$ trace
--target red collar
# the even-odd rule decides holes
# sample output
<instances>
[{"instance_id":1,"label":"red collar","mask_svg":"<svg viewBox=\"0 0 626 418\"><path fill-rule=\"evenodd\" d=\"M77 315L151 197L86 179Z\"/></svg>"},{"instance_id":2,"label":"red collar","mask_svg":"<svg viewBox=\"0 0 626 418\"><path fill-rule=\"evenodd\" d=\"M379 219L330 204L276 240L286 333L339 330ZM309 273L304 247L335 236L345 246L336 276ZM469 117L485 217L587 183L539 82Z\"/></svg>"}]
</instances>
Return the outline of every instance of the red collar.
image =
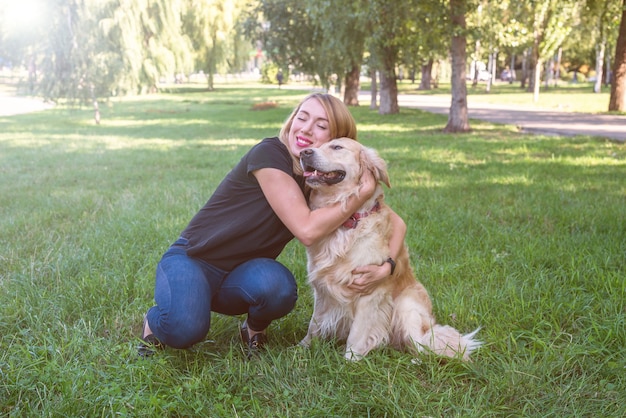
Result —
<instances>
[{"instance_id":1,"label":"red collar","mask_svg":"<svg viewBox=\"0 0 626 418\"><path fill-rule=\"evenodd\" d=\"M370 211L364 212L359 212L355 213L345 222L344 222L342 226L348 229L355 229L357 226L360 219L368 216L372 213L378 212L381 207L379 201L376 201L375 204Z\"/></svg>"}]
</instances>

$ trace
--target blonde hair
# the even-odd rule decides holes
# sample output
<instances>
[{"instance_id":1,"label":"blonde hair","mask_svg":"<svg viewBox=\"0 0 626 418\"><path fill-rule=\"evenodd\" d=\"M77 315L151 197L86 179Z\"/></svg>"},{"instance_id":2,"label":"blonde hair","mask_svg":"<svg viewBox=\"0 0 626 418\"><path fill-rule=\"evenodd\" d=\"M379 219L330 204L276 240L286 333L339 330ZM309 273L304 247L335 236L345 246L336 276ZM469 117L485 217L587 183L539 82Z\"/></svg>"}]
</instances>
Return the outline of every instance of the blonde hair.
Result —
<instances>
[{"instance_id":1,"label":"blonde hair","mask_svg":"<svg viewBox=\"0 0 626 418\"><path fill-rule=\"evenodd\" d=\"M280 141L288 147L289 134L293 121L303 104L311 99L317 100L323 108L327 116L329 129L331 138L336 138L345 137L357 140L357 129L355 120L346 105L339 99L327 93L312 93L307 96L300 102L287 119L280 130L279 137ZM294 161L294 172L301 173L301 168L297 158L293 155Z\"/></svg>"}]
</instances>

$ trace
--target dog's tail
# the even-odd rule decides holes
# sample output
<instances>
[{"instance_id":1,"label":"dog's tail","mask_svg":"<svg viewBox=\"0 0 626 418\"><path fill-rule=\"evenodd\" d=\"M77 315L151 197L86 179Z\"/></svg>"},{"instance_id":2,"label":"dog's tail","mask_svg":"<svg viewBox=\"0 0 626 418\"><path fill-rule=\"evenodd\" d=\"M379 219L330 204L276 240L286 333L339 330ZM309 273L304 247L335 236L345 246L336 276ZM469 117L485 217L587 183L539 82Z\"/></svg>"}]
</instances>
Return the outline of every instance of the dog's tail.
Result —
<instances>
[{"instance_id":1,"label":"dog's tail","mask_svg":"<svg viewBox=\"0 0 626 418\"><path fill-rule=\"evenodd\" d=\"M417 341L418 344L439 355L450 357L458 357L468 361L471 353L483 344L474 338L480 329L479 328L470 333L464 335L449 325L444 325L436 324L422 336L421 341Z\"/></svg>"}]
</instances>

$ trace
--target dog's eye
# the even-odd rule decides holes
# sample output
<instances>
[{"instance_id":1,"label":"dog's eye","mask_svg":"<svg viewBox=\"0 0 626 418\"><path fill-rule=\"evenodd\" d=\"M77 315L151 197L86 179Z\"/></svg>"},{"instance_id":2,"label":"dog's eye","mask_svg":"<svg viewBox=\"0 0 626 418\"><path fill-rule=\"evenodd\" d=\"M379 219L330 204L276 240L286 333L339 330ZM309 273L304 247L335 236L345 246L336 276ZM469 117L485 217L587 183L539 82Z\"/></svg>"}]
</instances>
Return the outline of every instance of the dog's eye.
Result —
<instances>
[{"instance_id":1,"label":"dog's eye","mask_svg":"<svg viewBox=\"0 0 626 418\"><path fill-rule=\"evenodd\" d=\"M340 145L333 145L332 148L334 150L340 150L344 148Z\"/></svg>"}]
</instances>

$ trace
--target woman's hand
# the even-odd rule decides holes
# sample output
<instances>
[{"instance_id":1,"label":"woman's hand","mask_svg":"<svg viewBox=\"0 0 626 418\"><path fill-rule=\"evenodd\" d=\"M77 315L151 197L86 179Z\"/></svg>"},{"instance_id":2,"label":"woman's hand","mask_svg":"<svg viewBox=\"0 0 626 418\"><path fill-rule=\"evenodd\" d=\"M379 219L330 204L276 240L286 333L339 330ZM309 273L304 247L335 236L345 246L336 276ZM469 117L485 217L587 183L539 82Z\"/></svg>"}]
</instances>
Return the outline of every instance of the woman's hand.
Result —
<instances>
[{"instance_id":1,"label":"woman's hand","mask_svg":"<svg viewBox=\"0 0 626 418\"><path fill-rule=\"evenodd\" d=\"M391 265L386 262L381 265L369 265L357 267L352 271L353 277L353 281L347 287L351 290L365 295L370 294L379 283L389 277L391 273Z\"/></svg>"},{"instance_id":2,"label":"woman's hand","mask_svg":"<svg viewBox=\"0 0 626 418\"><path fill-rule=\"evenodd\" d=\"M376 189L378 183L372 171L370 170L364 170L361 176L360 180L359 193L360 197L366 201L372 196Z\"/></svg>"},{"instance_id":3,"label":"woman's hand","mask_svg":"<svg viewBox=\"0 0 626 418\"><path fill-rule=\"evenodd\" d=\"M263 168L253 172L268 202L276 214L287 228L291 231L296 238L306 246L311 245L338 228L373 195L377 185L376 179L371 171L367 170L362 174L358 195L351 196L345 206L339 203L314 210L310 209L299 185L291 176L280 170L273 168Z\"/></svg>"},{"instance_id":4,"label":"woman's hand","mask_svg":"<svg viewBox=\"0 0 626 418\"><path fill-rule=\"evenodd\" d=\"M391 274L391 263L385 262L381 265L371 265L359 266L352 271L353 276L353 280L347 287L351 290L365 295L371 293L378 284L383 280L387 279ZM390 218L392 225L392 234L389 243L389 254L395 261L402 250L407 228L405 222L391 209L387 208L390 212Z\"/></svg>"}]
</instances>

